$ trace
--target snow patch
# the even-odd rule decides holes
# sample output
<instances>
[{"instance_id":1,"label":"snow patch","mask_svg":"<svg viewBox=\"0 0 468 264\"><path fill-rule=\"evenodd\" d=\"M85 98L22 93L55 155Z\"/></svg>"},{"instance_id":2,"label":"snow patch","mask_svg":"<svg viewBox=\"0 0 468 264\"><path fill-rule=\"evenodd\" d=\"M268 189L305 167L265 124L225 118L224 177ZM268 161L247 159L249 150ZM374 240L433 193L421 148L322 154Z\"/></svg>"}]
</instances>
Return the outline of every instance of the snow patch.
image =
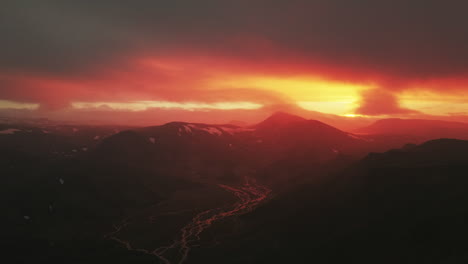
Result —
<instances>
[{"instance_id":1,"label":"snow patch","mask_svg":"<svg viewBox=\"0 0 468 264\"><path fill-rule=\"evenodd\" d=\"M224 133L230 134L232 135L237 133L246 132L251 132L256 130L252 128L235 127L221 126L210 126L202 126L194 124L189 124L183 126L185 130L187 133L192 132L195 130L202 131L206 132L210 134L220 136Z\"/></svg>"},{"instance_id":2,"label":"snow patch","mask_svg":"<svg viewBox=\"0 0 468 264\"><path fill-rule=\"evenodd\" d=\"M223 134L221 130L215 127L207 127L205 128L201 128L201 130L208 132L210 134L220 136Z\"/></svg>"},{"instance_id":3,"label":"snow patch","mask_svg":"<svg viewBox=\"0 0 468 264\"><path fill-rule=\"evenodd\" d=\"M94 138L94 140L99 140L100 138L100 136L96 135Z\"/></svg>"},{"instance_id":4,"label":"snow patch","mask_svg":"<svg viewBox=\"0 0 468 264\"><path fill-rule=\"evenodd\" d=\"M184 128L186 133L191 133L192 131L190 126L189 125L185 125L183 126Z\"/></svg>"},{"instance_id":5,"label":"snow patch","mask_svg":"<svg viewBox=\"0 0 468 264\"><path fill-rule=\"evenodd\" d=\"M89 149L87 147L83 147L82 150L82 151L86 151L85 152Z\"/></svg>"},{"instance_id":6,"label":"snow patch","mask_svg":"<svg viewBox=\"0 0 468 264\"><path fill-rule=\"evenodd\" d=\"M64 180L61 178L59 178L59 181L62 186L64 184Z\"/></svg>"},{"instance_id":7,"label":"snow patch","mask_svg":"<svg viewBox=\"0 0 468 264\"><path fill-rule=\"evenodd\" d=\"M72 152L76 153L78 151L75 149L73 149Z\"/></svg>"},{"instance_id":8,"label":"snow patch","mask_svg":"<svg viewBox=\"0 0 468 264\"><path fill-rule=\"evenodd\" d=\"M349 137L356 139L361 139L361 138L353 134L348 134Z\"/></svg>"},{"instance_id":9,"label":"snow patch","mask_svg":"<svg viewBox=\"0 0 468 264\"><path fill-rule=\"evenodd\" d=\"M232 135L238 133L247 132L251 132L256 130L254 128L250 128L234 127L220 127L223 131Z\"/></svg>"},{"instance_id":10,"label":"snow patch","mask_svg":"<svg viewBox=\"0 0 468 264\"><path fill-rule=\"evenodd\" d=\"M16 132L22 131L18 129L14 129L10 128L11 129L2 130L1 129L0 134L14 134Z\"/></svg>"},{"instance_id":11,"label":"snow patch","mask_svg":"<svg viewBox=\"0 0 468 264\"><path fill-rule=\"evenodd\" d=\"M335 153L339 153L339 150L335 149L333 149L331 150Z\"/></svg>"},{"instance_id":12,"label":"snow patch","mask_svg":"<svg viewBox=\"0 0 468 264\"><path fill-rule=\"evenodd\" d=\"M154 137L149 137L148 140L153 144L155 144L156 140Z\"/></svg>"},{"instance_id":13,"label":"snow patch","mask_svg":"<svg viewBox=\"0 0 468 264\"><path fill-rule=\"evenodd\" d=\"M374 139L369 139L355 135L355 134L348 133L347 135L352 138L355 139L364 141L368 142L372 142L373 140Z\"/></svg>"},{"instance_id":14,"label":"snow patch","mask_svg":"<svg viewBox=\"0 0 468 264\"><path fill-rule=\"evenodd\" d=\"M192 132L192 128L196 128L192 125L182 125L182 126L178 128L178 136L182 136L183 133L187 134L191 134Z\"/></svg>"},{"instance_id":15,"label":"snow patch","mask_svg":"<svg viewBox=\"0 0 468 264\"><path fill-rule=\"evenodd\" d=\"M22 217L26 220L30 220L32 218L30 216L26 215Z\"/></svg>"}]
</instances>

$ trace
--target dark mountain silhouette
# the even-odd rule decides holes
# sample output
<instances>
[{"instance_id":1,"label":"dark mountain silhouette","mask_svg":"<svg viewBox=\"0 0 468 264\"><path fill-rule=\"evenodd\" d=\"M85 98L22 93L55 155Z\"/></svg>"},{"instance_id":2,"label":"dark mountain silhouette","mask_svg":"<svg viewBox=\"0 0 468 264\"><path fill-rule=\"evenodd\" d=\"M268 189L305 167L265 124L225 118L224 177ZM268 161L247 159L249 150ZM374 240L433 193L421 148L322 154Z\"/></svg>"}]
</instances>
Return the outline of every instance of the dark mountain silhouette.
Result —
<instances>
[{"instance_id":1,"label":"dark mountain silhouette","mask_svg":"<svg viewBox=\"0 0 468 264\"><path fill-rule=\"evenodd\" d=\"M382 119L384 120L379 120L369 126L357 130L358 133L374 134L409 135L420 137L420 141L426 141L431 139L444 138L468 139L468 124L466 123L446 121L436 120L406 119Z\"/></svg>"}]
</instances>

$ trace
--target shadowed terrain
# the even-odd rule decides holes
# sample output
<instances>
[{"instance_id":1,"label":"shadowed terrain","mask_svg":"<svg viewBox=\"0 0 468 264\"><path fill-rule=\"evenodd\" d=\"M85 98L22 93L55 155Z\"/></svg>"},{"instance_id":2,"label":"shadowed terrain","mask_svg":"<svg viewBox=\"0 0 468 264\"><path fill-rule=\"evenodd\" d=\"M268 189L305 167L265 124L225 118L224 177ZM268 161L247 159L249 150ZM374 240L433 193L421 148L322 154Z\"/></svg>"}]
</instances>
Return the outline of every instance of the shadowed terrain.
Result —
<instances>
[{"instance_id":1,"label":"shadowed terrain","mask_svg":"<svg viewBox=\"0 0 468 264\"><path fill-rule=\"evenodd\" d=\"M465 263L468 259L466 246L468 212L464 206L468 202L466 172L468 168L468 142L460 139L437 139L438 134L400 133L389 133L381 128L378 133L356 134L345 132L320 122L284 113L278 113L254 126L217 125L177 122L151 127L110 127L3 124L0 130L0 146L2 174L1 206L5 216L0 220L3 234L2 247L8 256L20 263L34 261L53 263L294 263L346 263ZM465 127L461 124L450 126L450 135L463 135ZM425 131L426 125L416 120L414 131Z\"/></svg>"}]
</instances>

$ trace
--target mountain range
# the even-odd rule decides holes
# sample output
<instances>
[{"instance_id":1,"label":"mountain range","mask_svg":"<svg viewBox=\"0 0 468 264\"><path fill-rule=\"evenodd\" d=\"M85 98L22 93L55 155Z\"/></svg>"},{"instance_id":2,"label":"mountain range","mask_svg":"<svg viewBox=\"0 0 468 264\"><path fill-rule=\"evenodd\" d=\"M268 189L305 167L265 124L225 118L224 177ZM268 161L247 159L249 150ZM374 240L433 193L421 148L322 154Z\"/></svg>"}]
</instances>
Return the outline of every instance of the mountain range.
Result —
<instances>
[{"instance_id":1,"label":"mountain range","mask_svg":"<svg viewBox=\"0 0 468 264\"><path fill-rule=\"evenodd\" d=\"M1 206L5 215L0 221L4 238L1 247L16 263L35 262L64 263L311 263L466 263L468 256L464 247L468 231L465 223L468 216L465 173L468 159L468 124L444 121L385 119L352 132L343 131L316 120L311 120L279 111L258 124L246 126L175 122L149 127L94 126L48 123L0 123L0 165L2 169Z\"/></svg>"}]
</instances>

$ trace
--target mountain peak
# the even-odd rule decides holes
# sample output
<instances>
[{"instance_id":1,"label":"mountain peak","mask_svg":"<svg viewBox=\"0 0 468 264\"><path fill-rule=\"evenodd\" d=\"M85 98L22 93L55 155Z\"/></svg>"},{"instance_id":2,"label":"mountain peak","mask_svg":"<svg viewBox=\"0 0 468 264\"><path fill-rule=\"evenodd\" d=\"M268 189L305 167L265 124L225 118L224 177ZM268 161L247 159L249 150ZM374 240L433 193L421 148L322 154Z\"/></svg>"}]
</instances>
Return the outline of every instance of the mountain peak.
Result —
<instances>
[{"instance_id":1,"label":"mountain peak","mask_svg":"<svg viewBox=\"0 0 468 264\"><path fill-rule=\"evenodd\" d=\"M300 122L307 121L307 119L294 115L284 112L276 112L263 121L256 125L258 127L287 125L288 124Z\"/></svg>"}]
</instances>

